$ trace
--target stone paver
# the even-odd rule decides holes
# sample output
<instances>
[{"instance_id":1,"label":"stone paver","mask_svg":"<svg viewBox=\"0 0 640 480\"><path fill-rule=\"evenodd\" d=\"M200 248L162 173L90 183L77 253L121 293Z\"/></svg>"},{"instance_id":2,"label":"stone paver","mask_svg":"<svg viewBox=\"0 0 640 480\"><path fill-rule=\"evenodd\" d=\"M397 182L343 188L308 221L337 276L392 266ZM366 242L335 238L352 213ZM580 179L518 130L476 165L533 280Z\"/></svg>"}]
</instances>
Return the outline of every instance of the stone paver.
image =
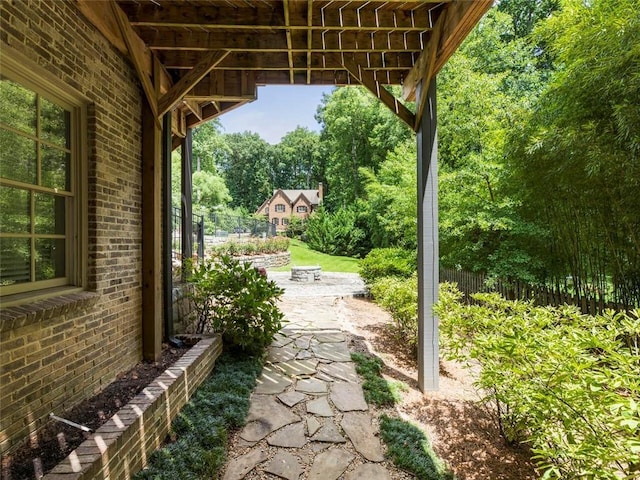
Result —
<instances>
[{"instance_id":1,"label":"stone paver","mask_svg":"<svg viewBox=\"0 0 640 480\"><path fill-rule=\"evenodd\" d=\"M255 449L246 454L234 459L229 462L223 478L223 480L240 480L242 479L259 464L267 460L268 455L263 449Z\"/></svg>"},{"instance_id":2,"label":"stone paver","mask_svg":"<svg viewBox=\"0 0 640 480\"><path fill-rule=\"evenodd\" d=\"M357 383L339 382L334 382L331 387L330 398L334 405L342 412L355 411L366 411L368 407L365 401L361 385Z\"/></svg>"},{"instance_id":3,"label":"stone paver","mask_svg":"<svg viewBox=\"0 0 640 480\"><path fill-rule=\"evenodd\" d=\"M346 470L355 457L351 453L339 448L333 448L317 455L316 456L308 477L309 480L315 479L322 480L335 480Z\"/></svg>"},{"instance_id":4,"label":"stone paver","mask_svg":"<svg viewBox=\"0 0 640 480\"><path fill-rule=\"evenodd\" d=\"M299 380L296 385L295 390L299 392L314 394L322 394L328 392L328 387L327 383L316 379L312 378L310 379Z\"/></svg>"},{"instance_id":5,"label":"stone paver","mask_svg":"<svg viewBox=\"0 0 640 480\"><path fill-rule=\"evenodd\" d=\"M345 480L390 480L391 478L388 471L384 467L380 465L374 464L362 464L357 467L351 472L345 476Z\"/></svg>"},{"instance_id":6,"label":"stone paver","mask_svg":"<svg viewBox=\"0 0 640 480\"><path fill-rule=\"evenodd\" d=\"M287 452L280 452L265 466L265 471L267 472L288 480L296 480L299 478L303 471L299 461L295 456Z\"/></svg>"},{"instance_id":7,"label":"stone paver","mask_svg":"<svg viewBox=\"0 0 640 480\"><path fill-rule=\"evenodd\" d=\"M329 404L326 395L321 397L307 402L306 407L308 413L323 417L331 417L335 415Z\"/></svg>"},{"instance_id":8,"label":"stone paver","mask_svg":"<svg viewBox=\"0 0 640 480\"><path fill-rule=\"evenodd\" d=\"M372 425L372 417L367 413L363 413L349 412L344 414L340 425L353 444L355 449L364 457L368 460L374 462L380 462L384 460L381 444L379 439L375 434L375 430Z\"/></svg>"},{"instance_id":9,"label":"stone paver","mask_svg":"<svg viewBox=\"0 0 640 480\"><path fill-rule=\"evenodd\" d=\"M308 442L305 433L304 422L300 422L283 427L267 438L268 445L290 448L301 448Z\"/></svg>"},{"instance_id":10,"label":"stone paver","mask_svg":"<svg viewBox=\"0 0 640 480\"><path fill-rule=\"evenodd\" d=\"M357 374L347 346L347 339L339 319L340 314L335 301L336 296L358 292L342 287L339 280L330 286L332 277L330 273L320 281L307 285L287 286L283 302L286 324L276 336L267 353L267 361L252 396L247 423L229 450L243 454L229 460L223 480L255 479L273 475L288 480L334 480L341 478L348 480L390 480L376 426L365 402L360 379ZM304 288L324 291L325 287L333 290L331 294L309 295ZM353 283L354 288L361 288L360 280ZM292 297L306 297L292 301Z\"/></svg>"}]
</instances>

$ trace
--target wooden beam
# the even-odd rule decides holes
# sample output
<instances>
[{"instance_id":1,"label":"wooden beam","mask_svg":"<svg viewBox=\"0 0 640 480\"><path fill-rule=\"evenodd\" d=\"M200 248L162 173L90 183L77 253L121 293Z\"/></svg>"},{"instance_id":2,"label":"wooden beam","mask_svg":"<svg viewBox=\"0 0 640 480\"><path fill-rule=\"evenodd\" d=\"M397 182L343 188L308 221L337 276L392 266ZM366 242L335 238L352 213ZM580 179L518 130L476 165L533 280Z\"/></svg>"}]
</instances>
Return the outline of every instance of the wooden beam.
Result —
<instances>
[{"instance_id":1,"label":"wooden beam","mask_svg":"<svg viewBox=\"0 0 640 480\"><path fill-rule=\"evenodd\" d=\"M313 37L313 33L311 27L307 32L307 84L311 84L311 65L312 61L311 59L312 55ZM308 0L307 5L307 24L310 28L313 24L313 15L312 0Z\"/></svg>"},{"instance_id":2,"label":"wooden beam","mask_svg":"<svg viewBox=\"0 0 640 480\"><path fill-rule=\"evenodd\" d=\"M200 120L202 120L202 108L200 104L196 101L195 100L185 99L184 102L185 105L190 111L192 113Z\"/></svg>"},{"instance_id":3,"label":"wooden beam","mask_svg":"<svg viewBox=\"0 0 640 480\"><path fill-rule=\"evenodd\" d=\"M147 102L143 100L142 117L142 272L142 329L143 355L146 360L157 361L161 355L162 339L163 308L162 293L162 131L158 124L158 118Z\"/></svg>"},{"instance_id":4,"label":"wooden beam","mask_svg":"<svg viewBox=\"0 0 640 480\"><path fill-rule=\"evenodd\" d=\"M171 50L190 51L228 50L234 52L285 52L287 48L286 36L282 35L260 35L244 32L236 32L232 35L218 35L207 31L193 30L173 30L148 27L138 27L139 35L153 51ZM311 51L316 52L370 52L377 51L392 52L421 51L432 29L428 28L421 32L376 32L354 31L343 32L311 30ZM309 49L307 31L292 31L291 35L294 53L306 53Z\"/></svg>"},{"instance_id":5,"label":"wooden beam","mask_svg":"<svg viewBox=\"0 0 640 480\"><path fill-rule=\"evenodd\" d=\"M160 99L157 111L159 117L172 109L182 100L186 93L190 90L205 76L230 53L226 51L215 51L207 54L183 77Z\"/></svg>"},{"instance_id":6,"label":"wooden beam","mask_svg":"<svg viewBox=\"0 0 640 480\"><path fill-rule=\"evenodd\" d=\"M187 128L194 128L221 115L241 106L249 102L249 99L237 102L217 102L207 105L202 108L203 116L200 120L192 114L187 116Z\"/></svg>"},{"instance_id":7,"label":"wooden beam","mask_svg":"<svg viewBox=\"0 0 640 480\"><path fill-rule=\"evenodd\" d=\"M215 70L203 79L185 96L185 100L193 100L200 103L202 102L215 100L220 101L251 101L255 99L257 94L256 72L252 71L221 71ZM282 70L281 74L283 78L288 78L288 72Z\"/></svg>"},{"instance_id":8,"label":"wooden beam","mask_svg":"<svg viewBox=\"0 0 640 480\"><path fill-rule=\"evenodd\" d=\"M151 57L146 56L146 46L140 45L139 40L128 21L125 15L116 2L110 2L113 15L119 27L121 35L127 47L128 53L132 60L152 112L158 117L158 106L155 88L150 78L146 64L147 59Z\"/></svg>"},{"instance_id":9,"label":"wooden beam","mask_svg":"<svg viewBox=\"0 0 640 480\"><path fill-rule=\"evenodd\" d=\"M376 81L371 72L365 70L361 68L350 59L343 55L341 60L345 69L361 84L367 88L389 108L402 120L413 129L415 122L414 114L401 103L389 92L380 83Z\"/></svg>"},{"instance_id":10,"label":"wooden beam","mask_svg":"<svg viewBox=\"0 0 640 480\"><path fill-rule=\"evenodd\" d=\"M414 101L416 88L419 82L425 80L424 84L428 84L433 72L435 61L439 48L443 24L446 16L446 8L440 14L436 21L426 46L413 66L403 84L403 91L402 95L405 100L410 101ZM418 112L416 109L416 117Z\"/></svg>"},{"instance_id":11,"label":"wooden beam","mask_svg":"<svg viewBox=\"0 0 640 480\"><path fill-rule=\"evenodd\" d=\"M288 28L290 25L289 4L289 0L283 0L283 9L285 25L287 27L286 31L287 50L289 71L290 79L290 83L293 84L294 82L294 77L293 68L294 68L292 52L291 51L292 47L291 32L290 28Z\"/></svg>"},{"instance_id":12,"label":"wooden beam","mask_svg":"<svg viewBox=\"0 0 640 480\"><path fill-rule=\"evenodd\" d=\"M198 6L183 5L177 6L170 5L160 8L150 3L123 5L133 25L138 26L181 28L196 28L204 30L266 30L270 31L287 30L305 30L309 29L306 12L301 9L290 15L289 26L280 10L267 4L263 6L255 1L253 5L245 7L236 5ZM429 11L435 4L448 3L434 0L430 2L420 1L408 2L393 9L366 8L366 4L361 8L338 8L329 6L313 8L313 29L320 31L334 30L339 31L362 31L366 30L379 31L420 31L429 25Z\"/></svg>"}]
</instances>

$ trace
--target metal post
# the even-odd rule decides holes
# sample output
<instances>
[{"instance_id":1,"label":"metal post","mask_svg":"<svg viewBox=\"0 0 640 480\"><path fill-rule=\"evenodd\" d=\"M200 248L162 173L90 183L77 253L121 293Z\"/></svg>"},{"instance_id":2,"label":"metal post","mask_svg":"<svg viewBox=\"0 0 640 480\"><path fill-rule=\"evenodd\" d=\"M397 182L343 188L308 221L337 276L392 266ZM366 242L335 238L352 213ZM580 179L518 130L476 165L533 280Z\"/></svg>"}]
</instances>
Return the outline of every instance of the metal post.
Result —
<instances>
[{"instance_id":1,"label":"metal post","mask_svg":"<svg viewBox=\"0 0 640 480\"><path fill-rule=\"evenodd\" d=\"M162 187L163 213L163 282L164 338L167 339L173 338L173 298L172 289L173 285L172 278L172 221L171 214L172 210L171 193L171 161L172 143L171 114L167 113L163 116L162 133L162 160L163 164Z\"/></svg>"},{"instance_id":2,"label":"metal post","mask_svg":"<svg viewBox=\"0 0 640 480\"><path fill-rule=\"evenodd\" d=\"M182 142L181 155L181 203L182 221L181 225L182 245L182 256L183 268L185 260L193 258L193 244L192 197L192 129L188 128L186 134ZM184 267L182 270L182 280L186 280L187 271Z\"/></svg>"},{"instance_id":3,"label":"metal post","mask_svg":"<svg viewBox=\"0 0 640 480\"><path fill-rule=\"evenodd\" d=\"M438 390L439 370L438 318L433 314L433 305L437 302L439 281L438 238L438 216L437 147L436 82L434 77L426 91L421 82L418 86L417 98L427 94L427 101L417 133L417 142L418 164L417 168L418 190L418 384L421 391Z\"/></svg>"}]
</instances>

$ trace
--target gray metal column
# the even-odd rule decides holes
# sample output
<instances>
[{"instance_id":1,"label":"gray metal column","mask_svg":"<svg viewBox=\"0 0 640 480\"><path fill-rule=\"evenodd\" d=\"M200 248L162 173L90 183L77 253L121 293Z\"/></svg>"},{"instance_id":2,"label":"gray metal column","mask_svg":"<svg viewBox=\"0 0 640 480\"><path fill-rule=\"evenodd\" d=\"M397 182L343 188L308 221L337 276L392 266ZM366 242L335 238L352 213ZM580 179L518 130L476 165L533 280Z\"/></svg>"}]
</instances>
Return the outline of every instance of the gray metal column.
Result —
<instances>
[{"instance_id":1,"label":"gray metal column","mask_svg":"<svg viewBox=\"0 0 640 480\"><path fill-rule=\"evenodd\" d=\"M427 94L427 100L417 133L417 142L418 216L418 383L421 391L437 390L439 378L438 318L433 314L433 305L437 302L439 278L438 229L438 215L437 146L436 82L434 78L428 86L428 90L420 83L417 89L417 98Z\"/></svg>"},{"instance_id":2,"label":"gray metal column","mask_svg":"<svg viewBox=\"0 0 640 480\"><path fill-rule=\"evenodd\" d=\"M163 212L162 231L163 279L164 339L170 339L173 337L173 309L172 292L173 288L172 269L172 222L171 187L171 178L172 122L171 113L168 113L163 116L162 123L162 160L163 164L162 181L162 204Z\"/></svg>"}]
</instances>

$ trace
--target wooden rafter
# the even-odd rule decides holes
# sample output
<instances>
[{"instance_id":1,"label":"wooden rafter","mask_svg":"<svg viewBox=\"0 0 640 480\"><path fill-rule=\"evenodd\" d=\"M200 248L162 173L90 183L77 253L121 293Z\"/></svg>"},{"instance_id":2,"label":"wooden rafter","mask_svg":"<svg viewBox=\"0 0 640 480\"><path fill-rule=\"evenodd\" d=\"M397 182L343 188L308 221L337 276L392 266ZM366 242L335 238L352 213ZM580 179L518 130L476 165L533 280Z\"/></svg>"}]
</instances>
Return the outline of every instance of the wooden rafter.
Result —
<instances>
[{"instance_id":1,"label":"wooden rafter","mask_svg":"<svg viewBox=\"0 0 640 480\"><path fill-rule=\"evenodd\" d=\"M183 77L160 99L158 106L158 117L169 111L178 104L191 89L218 64L227 56L229 52L223 51L215 51L207 54Z\"/></svg>"},{"instance_id":2,"label":"wooden rafter","mask_svg":"<svg viewBox=\"0 0 640 480\"><path fill-rule=\"evenodd\" d=\"M343 56L341 60L343 65L358 82L369 90L389 108L402 120L413 129L415 124L415 119L414 114L378 82L375 79L371 73L359 67L353 60Z\"/></svg>"},{"instance_id":3,"label":"wooden rafter","mask_svg":"<svg viewBox=\"0 0 640 480\"><path fill-rule=\"evenodd\" d=\"M307 32L307 84L311 84L311 62L313 39L313 32L312 27ZM313 26L313 19L312 0L308 0L307 5L307 22L308 28Z\"/></svg>"},{"instance_id":4,"label":"wooden rafter","mask_svg":"<svg viewBox=\"0 0 640 480\"><path fill-rule=\"evenodd\" d=\"M283 0L284 19L286 30L285 29L287 46L288 63L289 67L290 83L294 85L294 78L293 67L294 69L292 51L291 53L292 46L291 31L289 27L290 25L290 21L289 0Z\"/></svg>"}]
</instances>

